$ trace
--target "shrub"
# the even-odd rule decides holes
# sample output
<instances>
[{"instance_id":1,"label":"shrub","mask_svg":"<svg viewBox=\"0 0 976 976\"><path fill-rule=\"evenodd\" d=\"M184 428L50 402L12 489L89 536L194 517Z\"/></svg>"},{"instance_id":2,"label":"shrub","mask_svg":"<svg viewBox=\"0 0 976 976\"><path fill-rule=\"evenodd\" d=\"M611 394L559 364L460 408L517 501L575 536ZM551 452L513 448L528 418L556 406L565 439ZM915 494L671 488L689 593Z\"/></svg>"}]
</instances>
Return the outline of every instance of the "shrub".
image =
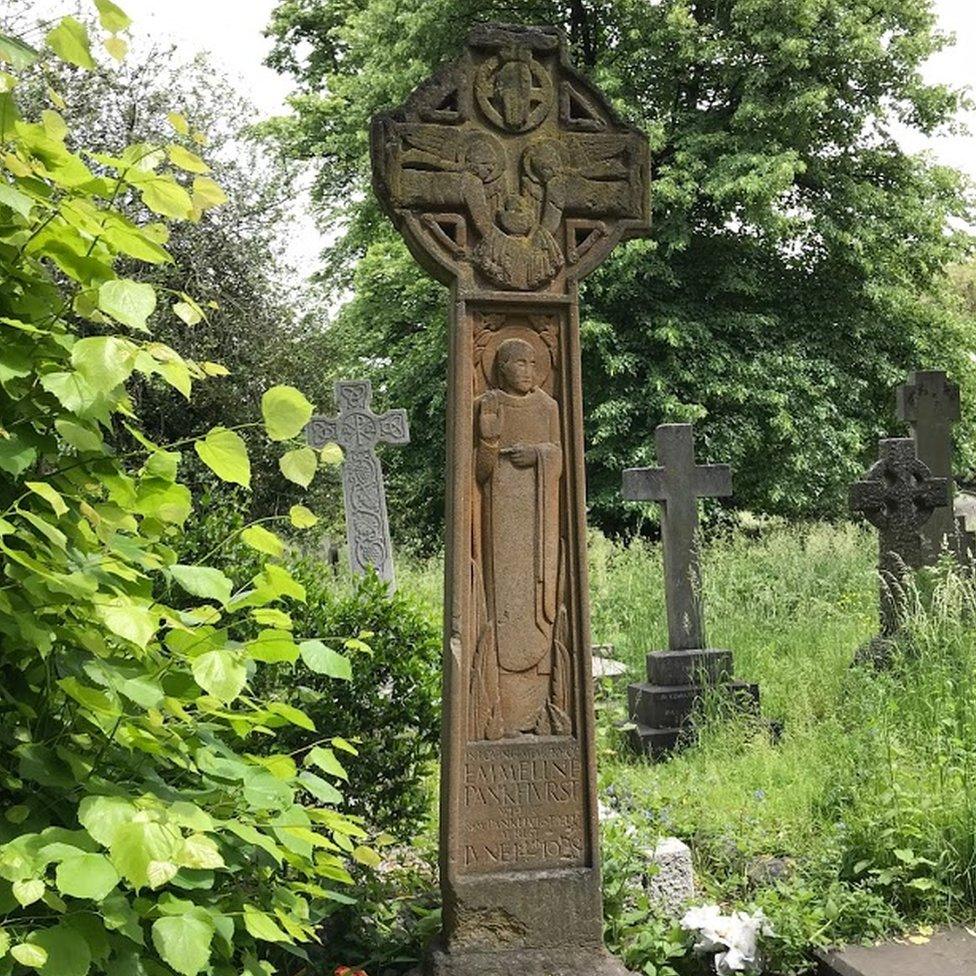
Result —
<instances>
[{"instance_id":1,"label":"shrub","mask_svg":"<svg viewBox=\"0 0 976 976\"><path fill-rule=\"evenodd\" d=\"M194 499L179 478L181 447L190 448L219 479L248 488L251 464L238 431L217 427L177 445L157 445L145 436L126 388L134 376L169 384L189 399L194 383L225 372L216 364L192 362L150 337L148 321L153 312L200 324L207 313L189 294L167 294L118 270L168 262L166 219L196 219L223 196L190 138L186 119L173 115L174 142L129 147L117 155L82 156L72 151L57 92L36 123L20 119L15 96L18 78L0 71L0 594L0 974L38 970L45 976L173 976L269 976L282 946L297 955L338 898L332 887L349 881L351 860L376 861L358 824L337 810L344 773L335 751L349 746L321 731L302 763L266 744L290 724L311 730L314 724L284 696L257 696L254 680L262 664L296 659L305 648L291 636L291 614L305 599L305 589L282 563L283 542L264 527L249 527L240 537L263 556L255 573L230 575L202 561L180 562L176 550ZM264 425L271 442L287 444L299 434L313 408L297 390L275 386L263 396ZM59 57L82 68L93 64L89 31L68 16L47 33L47 44ZM94 0L112 52L120 56L129 19L110 0ZM18 70L31 70L41 55L21 40L0 35L0 56ZM307 480L310 449L294 446L281 467ZM143 220L133 222L115 208L119 198L142 201ZM313 514L297 506L290 514L296 528L314 523Z\"/></svg>"},{"instance_id":2,"label":"shrub","mask_svg":"<svg viewBox=\"0 0 976 976\"><path fill-rule=\"evenodd\" d=\"M294 615L303 632L334 641L353 635L364 635L370 651L356 655L351 680L340 685L297 664L295 675L278 672L277 679L302 686L303 707L316 724L354 740L359 754L345 763L349 775L348 810L366 818L370 823L404 840L425 822L431 809L430 770L439 736L440 633L431 622L429 612L399 592L389 596L385 584L372 575L338 588L324 565L306 561L293 569L307 590L307 603ZM293 728L281 739L288 751L298 747L309 737Z\"/></svg>"}]
</instances>

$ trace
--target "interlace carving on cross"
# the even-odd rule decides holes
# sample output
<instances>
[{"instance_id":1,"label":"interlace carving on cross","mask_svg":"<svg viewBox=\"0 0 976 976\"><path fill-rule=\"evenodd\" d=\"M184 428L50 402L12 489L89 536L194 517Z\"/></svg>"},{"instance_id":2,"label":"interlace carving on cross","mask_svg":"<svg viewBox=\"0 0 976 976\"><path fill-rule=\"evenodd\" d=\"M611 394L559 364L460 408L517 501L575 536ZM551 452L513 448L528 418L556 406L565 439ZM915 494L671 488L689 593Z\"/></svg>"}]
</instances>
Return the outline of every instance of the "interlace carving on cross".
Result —
<instances>
[{"instance_id":1,"label":"interlace carving on cross","mask_svg":"<svg viewBox=\"0 0 976 976\"><path fill-rule=\"evenodd\" d=\"M661 523L665 567L669 644L671 651L706 648L705 631L701 600L698 499L704 497L729 497L732 493L732 470L727 464L698 465L695 461L693 425L689 424L665 424L657 427L654 434L659 468L626 469L623 475L623 497L628 500L660 502L663 508Z\"/></svg>"},{"instance_id":2,"label":"interlace carving on cross","mask_svg":"<svg viewBox=\"0 0 976 976\"><path fill-rule=\"evenodd\" d=\"M879 440L879 460L850 489L850 509L864 517L879 530L879 572L881 579L881 607L882 631L891 635L898 627L903 588L902 581L908 571L925 566L927 543L920 531L937 507L948 504L949 479L932 477L930 470L917 456L915 443L910 437Z\"/></svg>"},{"instance_id":3,"label":"interlace carving on cross","mask_svg":"<svg viewBox=\"0 0 976 976\"><path fill-rule=\"evenodd\" d=\"M393 558L382 469L374 448L380 443L402 445L410 442L406 410L396 408L378 416L371 409L372 390L370 381L338 381L334 386L339 415L334 417L314 416L306 428L307 443L314 448L321 448L332 441L344 450L342 473L350 566L354 573L362 574L370 567L375 568L379 577L392 585L394 578Z\"/></svg>"}]
</instances>

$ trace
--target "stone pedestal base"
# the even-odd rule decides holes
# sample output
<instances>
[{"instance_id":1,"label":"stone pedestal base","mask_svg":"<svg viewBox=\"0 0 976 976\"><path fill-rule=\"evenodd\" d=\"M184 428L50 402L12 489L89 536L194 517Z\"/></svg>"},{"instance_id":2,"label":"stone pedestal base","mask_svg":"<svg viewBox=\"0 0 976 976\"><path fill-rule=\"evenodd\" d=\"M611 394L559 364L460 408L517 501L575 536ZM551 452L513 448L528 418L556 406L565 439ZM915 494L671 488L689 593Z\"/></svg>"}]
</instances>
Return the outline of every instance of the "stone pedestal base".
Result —
<instances>
[{"instance_id":1,"label":"stone pedestal base","mask_svg":"<svg viewBox=\"0 0 976 976\"><path fill-rule=\"evenodd\" d=\"M634 976L622 963L603 950L576 949L571 948L535 950L525 949L497 952L465 952L448 954L435 946L429 953L424 965L411 972L409 976L516 976Z\"/></svg>"}]
</instances>

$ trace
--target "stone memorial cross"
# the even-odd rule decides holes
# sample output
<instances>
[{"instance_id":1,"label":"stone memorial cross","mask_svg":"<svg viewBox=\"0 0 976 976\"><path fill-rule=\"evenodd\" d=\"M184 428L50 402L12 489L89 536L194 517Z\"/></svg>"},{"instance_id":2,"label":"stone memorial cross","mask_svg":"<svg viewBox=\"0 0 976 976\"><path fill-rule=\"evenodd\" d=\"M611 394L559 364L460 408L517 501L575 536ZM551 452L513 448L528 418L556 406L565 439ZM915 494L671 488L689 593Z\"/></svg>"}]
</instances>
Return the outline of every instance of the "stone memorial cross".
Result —
<instances>
[{"instance_id":1,"label":"stone memorial cross","mask_svg":"<svg viewBox=\"0 0 976 976\"><path fill-rule=\"evenodd\" d=\"M933 476L948 480L949 490L948 504L937 507L930 519L922 526L921 531L927 544L926 563L935 563L948 539L951 544L955 537L955 530L952 506L952 426L961 419L960 391L958 386L948 380L945 372L936 370L911 371L907 382L897 389L897 410L899 418L910 425L918 457L929 469Z\"/></svg>"},{"instance_id":2,"label":"stone memorial cross","mask_svg":"<svg viewBox=\"0 0 976 976\"><path fill-rule=\"evenodd\" d=\"M422 964L426 976L620 976L625 970L603 947L588 600L578 284L622 240L650 230L649 151L646 137L617 118L604 98L570 63L563 33L553 29L483 24L474 28L462 53L416 89L401 107L373 119L371 142L374 191L419 263L450 288L441 840L442 932Z\"/></svg>"},{"instance_id":3,"label":"stone memorial cross","mask_svg":"<svg viewBox=\"0 0 976 976\"><path fill-rule=\"evenodd\" d=\"M927 545L921 530L937 508L948 503L949 483L946 478L935 478L916 454L914 441L909 438L883 439L879 442L879 460L850 489L850 508L861 514L879 530L879 573L881 581L881 631L883 637L891 637L900 625L902 582L907 572L927 565Z\"/></svg>"},{"instance_id":4,"label":"stone memorial cross","mask_svg":"<svg viewBox=\"0 0 976 976\"><path fill-rule=\"evenodd\" d=\"M657 427L655 433L656 453L662 467L627 469L623 475L623 497L628 500L661 502L663 511L661 522L664 557L669 644L670 650L685 650L706 648L701 600L698 499L704 497L726 497L732 495L732 474L730 466L724 464L700 465L695 464L693 426L689 424L666 424Z\"/></svg>"},{"instance_id":5,"label":"stone memorial cross","mask_svg":"<svg viewBox=\"0 0 976 976\"><path fill-rule=\"evenodd\" d=\"M314 416L306 427L306 438L311 447L320 448L331 442L338 444L344 451L342 471L346 525L350 565L354 573L361 574L373 566L379 577L393 585L394 567L382 467L374 449L379 442L401 445L410 442L406 412L399 408L377 416L371 409L371 384L368 380L336 382L334 389L339 412L336 417Z\"/></svg>"}]
</instances>

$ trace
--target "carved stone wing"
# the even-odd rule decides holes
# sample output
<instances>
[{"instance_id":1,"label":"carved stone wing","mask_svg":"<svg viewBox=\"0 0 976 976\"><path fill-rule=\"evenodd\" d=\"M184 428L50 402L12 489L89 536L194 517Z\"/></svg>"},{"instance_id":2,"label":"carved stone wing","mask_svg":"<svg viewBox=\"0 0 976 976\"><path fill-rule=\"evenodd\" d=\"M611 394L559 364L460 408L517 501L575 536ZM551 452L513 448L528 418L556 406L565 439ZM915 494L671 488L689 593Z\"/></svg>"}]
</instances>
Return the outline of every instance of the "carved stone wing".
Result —
<instances>
[{"instance_id":1,"label":"carved stone wing","mask_svg":"<svg viewBox=\"0 0 976 976\"><path fill-rule=\"evenodd\" d=\"M406 411L402 409L396 409L379 416L380 439L391 444L400 445L409 443L410 437Z\"/></svg>"}]
</instances>

